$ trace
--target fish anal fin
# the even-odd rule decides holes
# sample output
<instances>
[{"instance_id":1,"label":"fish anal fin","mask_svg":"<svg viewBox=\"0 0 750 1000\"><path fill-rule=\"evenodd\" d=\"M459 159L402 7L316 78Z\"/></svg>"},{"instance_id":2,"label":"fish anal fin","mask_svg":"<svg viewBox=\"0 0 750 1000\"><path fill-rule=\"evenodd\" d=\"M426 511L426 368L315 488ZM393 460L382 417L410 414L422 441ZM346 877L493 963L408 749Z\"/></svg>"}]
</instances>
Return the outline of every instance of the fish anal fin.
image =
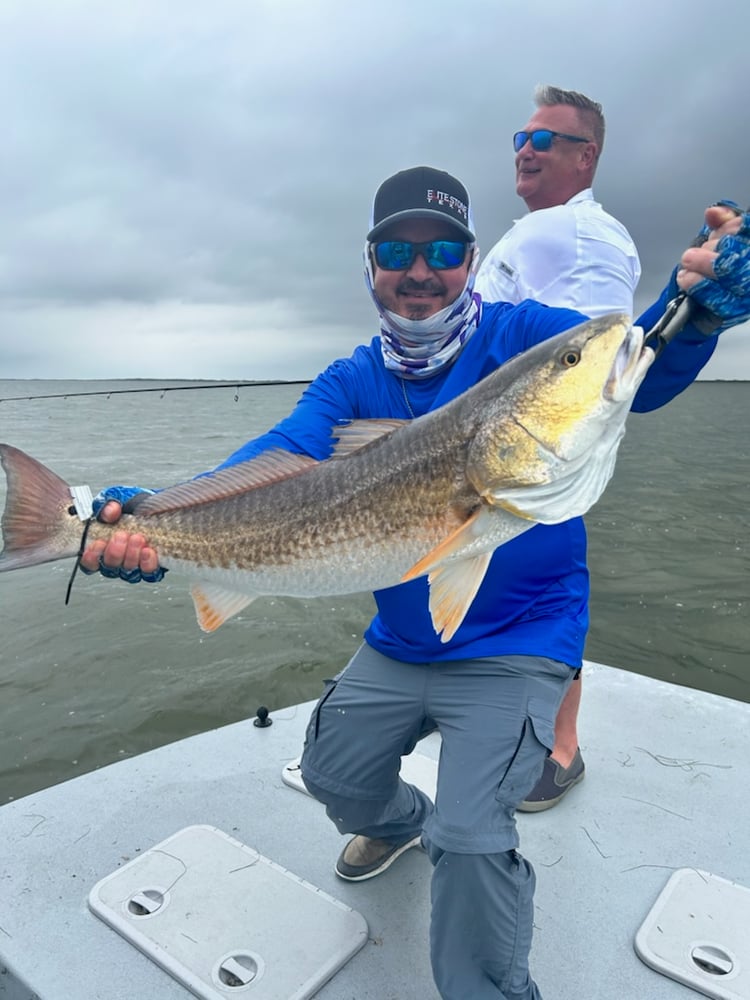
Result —
<instances>
[{"instance_id":1,"label":"fish anal fin","mask_svg":"<svg viewBox=\"0 0 750 1000\"><path fill-rule=\"evenodd\" d=\"M216 630L228 619L241 611L254 600L253 596L230 591L212 584L196 584L191 587L191 596L193 600L198 623L202 631L210 633Z\"/></svg>"},{"instance_id":2,"label":"fish anal fin","mask_svg":"<svg viewBox=\"0 0 750 1000\"><path fill-rule=\"evenodd\" d=\"M427 576L430 588L429 607L434 629L439 634L442 643L446 643L452 638L464 619L472 603L483 580L493 553L487 552L468 559L455 561L441 566Z\"/></svg>"},{"instance_id":3,"label":"fish anal fin","mask_svg":"<svg viewBox=\"0 0 750 1000\"><path fill-rule=\"evenodd\" d=\"M447 560L459 557L462 550L468 546L475 544L479 531L481 518L485 511L484 507L480 507L461 525L430 551L404 574L401 582L407 582L432 571Z\"/></svg>"}]
</instances>

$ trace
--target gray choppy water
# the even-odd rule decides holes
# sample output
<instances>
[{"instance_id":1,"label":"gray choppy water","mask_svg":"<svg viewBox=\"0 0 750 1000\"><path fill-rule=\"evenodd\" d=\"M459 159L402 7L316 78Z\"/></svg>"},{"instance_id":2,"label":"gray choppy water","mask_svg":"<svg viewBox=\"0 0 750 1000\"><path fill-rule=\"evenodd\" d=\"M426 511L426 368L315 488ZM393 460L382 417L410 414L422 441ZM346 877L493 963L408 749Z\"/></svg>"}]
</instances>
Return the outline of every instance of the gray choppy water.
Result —
<instances>
[{"instance_id":1,"label":"gray choppy water","mask_svg":"<svg viewBox=\"0 0 750 1000\"><path fill-rule=\"evenodd\" d=\"M62 603L72 564L67 561L0 576L0 803L114 761L191 734L251 716L261 703L272 709L316 697L322 680L340 668L356 647L373 607L370 595L305 601L261 599L210 637L199 632L185 585L167 580L155 587L114 585L100 579L78 579L69 606ZM750 383L699 383L655 415L632 415L613 482L588 518L593 598L588 657L659 678L749 701L748 640L750 633L750 519L746 497L749 470ZM301 386L282 385L232 389L7 402L7 397L102 388L101 383L0 382L0 439L26 450L72 482L87 482L94 488L116 481L165 486L214 465L243 441L268 427L293 406Z\"/></svg>"}]
</instances>

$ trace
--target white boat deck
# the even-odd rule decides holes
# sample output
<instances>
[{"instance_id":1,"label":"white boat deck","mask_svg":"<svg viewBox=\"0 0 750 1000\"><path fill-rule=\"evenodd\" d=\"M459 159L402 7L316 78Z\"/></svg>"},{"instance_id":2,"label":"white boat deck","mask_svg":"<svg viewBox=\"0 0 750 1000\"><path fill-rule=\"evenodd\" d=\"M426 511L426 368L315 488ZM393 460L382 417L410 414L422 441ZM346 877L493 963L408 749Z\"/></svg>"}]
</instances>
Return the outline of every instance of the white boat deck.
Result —
<instances>
[{"instance_id":1,"label":"white boat deck","mask_svg":"<svg viewBox=\"0 0 750 1000\"><path fill-rule=\"evenodd\" d=\"M99 880L183 828L202 823L217 827L362 914L369 925L369 940L317 994L323 1000L438 1000L428 964L429 861L421 851L411 850L381 877L361 884L344 884L333 875L333 864L343 842L317 802L281 782L282 766L299 755L311 703L273 713L274 725L261 730L249 720L187 739L29 796L0 808L0 999L13 1000L188 1000L187 990L87 909L88 892ZM556 810L519 817L522 853L534 863L538 880L532 970L546 1000L689 1000L699 994L643 965L633 950L633 938L673 870L695 867L750 887L750 810L747 797L747 738L750 731L750 705L652 680L601 665L585 665L582 745L588 776ZM421 753L436 757L439 741L433 736L420 745ZM252 986L235 993L252 1000Z\"/></svg>"}]
</instances>

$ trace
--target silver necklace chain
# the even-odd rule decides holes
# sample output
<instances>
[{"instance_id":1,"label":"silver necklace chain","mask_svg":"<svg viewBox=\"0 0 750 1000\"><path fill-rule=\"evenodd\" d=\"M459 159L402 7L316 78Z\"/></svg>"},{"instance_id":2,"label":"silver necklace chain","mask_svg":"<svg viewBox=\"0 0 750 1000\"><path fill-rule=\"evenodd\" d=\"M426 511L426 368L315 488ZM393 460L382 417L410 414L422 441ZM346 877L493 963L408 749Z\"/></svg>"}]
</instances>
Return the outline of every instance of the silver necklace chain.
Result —
<instances>
[{"instance_id":1,"label":"silver necklace chain","mask_svg":"<svg viewBox=\"0 0 750 1000\"><path fill-rule=\"evenodd\" d=\"M416 420L416 415L414 412L407 393L406 384L405 380L399 376L399 379L401 383L403 396L405 402L408 410L412 418Z\"/></svg>"}]
</instances>

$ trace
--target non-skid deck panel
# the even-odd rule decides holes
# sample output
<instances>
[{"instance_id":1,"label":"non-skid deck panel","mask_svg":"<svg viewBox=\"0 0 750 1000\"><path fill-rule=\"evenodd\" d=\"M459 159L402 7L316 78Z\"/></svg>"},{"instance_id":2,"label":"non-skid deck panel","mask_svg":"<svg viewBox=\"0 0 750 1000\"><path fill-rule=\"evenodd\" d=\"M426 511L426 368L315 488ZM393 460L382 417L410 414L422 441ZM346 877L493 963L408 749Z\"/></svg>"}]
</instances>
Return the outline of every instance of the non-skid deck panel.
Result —
<instances>
[{"instance_id":1,"label":"non-skid deck panel","mask_svg":"<svg viewBox=\"0 0 750 1000\"><path fill-rule=\"evenodd\" d=\"M362 883L345 883L334 876L334 863L345 841L313 798L292 792L281 780L281 769L300 753L313 702L273 713L273 726L259 728L249 720L160 748L0 807L0 1000L132 1000L133 996L174 1000L191 1000L189 991L93 915L86 904L89 891L97 882L182 828L198 824L215 826L363 915L370 929L367 943L317 993L322 1000L438 1000L429 965L429 905L431 866L424 852L408 851L381 877ZM617 1000L687 1000L696 993L642 963L632 942L673 870L693 867L750 886L750 805L737 789L744 787L750 705L652 680L605 666L586 664L580 726L586 777L556 809L518 817L522 853L533 862L537 876L532 971L544 996L558 1000L605 1000L616 984ZM432 736L418 745L421 753L436 757Z\"/></svg>"}]
</instances>

